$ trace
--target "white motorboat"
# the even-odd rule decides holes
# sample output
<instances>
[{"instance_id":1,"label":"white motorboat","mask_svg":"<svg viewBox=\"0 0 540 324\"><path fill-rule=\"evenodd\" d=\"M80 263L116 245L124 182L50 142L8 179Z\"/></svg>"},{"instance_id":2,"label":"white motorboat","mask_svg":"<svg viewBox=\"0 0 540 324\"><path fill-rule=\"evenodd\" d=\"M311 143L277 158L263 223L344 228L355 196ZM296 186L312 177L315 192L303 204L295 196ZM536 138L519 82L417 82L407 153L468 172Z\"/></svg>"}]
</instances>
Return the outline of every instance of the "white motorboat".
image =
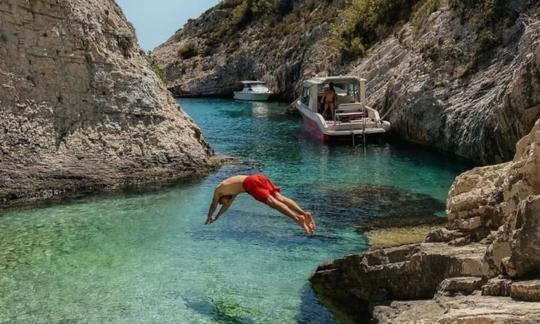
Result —
<instances>
[{"instance_id":1,"label":"white motorboat","mask_svg":"<svg viewBox=\"0 0 540 324\"><path fill-rule=\"evenodd\" d=\"M242 91L234 91L234 99L240 100L251 101L267 101L273 93L267 86L265 82L259 81L242 81L243 87Z\"/></svg>"},{"instance_id":2,"label":"white motorboat","mask_svg":"<svg viewBox=\"0 0 540 324\"><path fill-rule=\"evenodd\" d=\"M378 111L366 105L366 80L351 76L332 76L328 77L318 77L305 81L303 85L303 94L296 102L296 107L300 112L309 131L319 138L326 142L330 141L334 138L348 136L353 138L358 135L383 134L390 130L390 123L381 119ZM331 117L327 118L323 117L322 113L324 109L321 99L330 84L332 84L336 95L335 108Z\"/></svg>"}]
</instances>

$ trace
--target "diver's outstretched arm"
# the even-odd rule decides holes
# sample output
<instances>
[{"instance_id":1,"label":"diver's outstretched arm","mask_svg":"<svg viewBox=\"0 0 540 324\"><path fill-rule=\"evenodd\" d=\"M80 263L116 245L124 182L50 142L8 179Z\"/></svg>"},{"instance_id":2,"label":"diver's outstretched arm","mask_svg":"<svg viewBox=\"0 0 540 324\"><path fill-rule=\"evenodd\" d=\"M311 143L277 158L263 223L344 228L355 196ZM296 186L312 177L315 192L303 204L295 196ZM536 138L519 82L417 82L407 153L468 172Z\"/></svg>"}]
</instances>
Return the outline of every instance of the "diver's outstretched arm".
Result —
<instances>
[{"instance_id":1,"label":"diver's outstretched arm","mask_svg":"<svg viewBox=\"0 0 540 324\"><path fill-rule=\"evenodd\" d=\"M211 220L213 219L212 217L217 207L219 200L219 195L217 189L214 192L214 193L211 204L208 211L207 219L205 223L206 224L210 224L214 221Z\"/></svg>"},{"instance_id":2,"label":"diver's outstretched arm","mask_svg":"<svg viewBox=\"0 0 540 324\"><path fill-rule=\"evenodd\" d=\"M219 217L223 215L229 208L232 204L233 203L236 196L232 196L232 197L227 203L223 205L217 215L213 218L209 224L211 224L219 219Z\"/></svg>"}]
</instances>

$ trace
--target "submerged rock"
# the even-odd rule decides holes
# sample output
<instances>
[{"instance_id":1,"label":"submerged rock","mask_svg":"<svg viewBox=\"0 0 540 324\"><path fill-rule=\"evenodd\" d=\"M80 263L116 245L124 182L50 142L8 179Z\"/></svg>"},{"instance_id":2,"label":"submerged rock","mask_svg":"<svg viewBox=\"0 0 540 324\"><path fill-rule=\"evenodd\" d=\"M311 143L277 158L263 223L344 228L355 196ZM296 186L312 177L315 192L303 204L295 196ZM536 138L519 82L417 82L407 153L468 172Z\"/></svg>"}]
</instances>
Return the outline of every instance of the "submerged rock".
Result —
<instances>
[{"instance_id":1,"label":"submerged rock","mask_svg":"<svg viewBox=\"0 0 540 324\"><path fill-rule=\"evenodd\" d=\"M444 211L444 202L425 194L417 193L390 186L376 185L343 185L321 184L316 186L297 188L295 195L306 201L310 208L323 222L328 221L343 226L355 226L362 232L372 229L396 226L431 224L437 222L441 218L435 215Z\"/></svg>"},{"instance_id":2,"label":"submerged rock","mask_svg":"<svg viewBox=\"0 0 540 324\"><path fill-rule=\"evenodd\" d=\"M368 239L368 243L371 249L383 248L423 242L428 234L436 227L432 225L419 225L415 226L393 227L381 228L364 232ZM440 218L443 222L446 219Z\"/></svg>"},{"instance_id":3,"label":"submerged rock","mask_svg":"<svg viewBox=\"0 0 540 324\"><path fill-rule=\"evenodd\" d=\"M212 151L201 135L200 130L180 108L154 73L139 50L133 29L113 0L73 0L46 1L5 0L0 3L0 19L2 26L0 33L0 74L0 207L61 196L72 192L111 189L173 180L189 175L205 172L212 164Z\"/></svg>"}]
</instances>

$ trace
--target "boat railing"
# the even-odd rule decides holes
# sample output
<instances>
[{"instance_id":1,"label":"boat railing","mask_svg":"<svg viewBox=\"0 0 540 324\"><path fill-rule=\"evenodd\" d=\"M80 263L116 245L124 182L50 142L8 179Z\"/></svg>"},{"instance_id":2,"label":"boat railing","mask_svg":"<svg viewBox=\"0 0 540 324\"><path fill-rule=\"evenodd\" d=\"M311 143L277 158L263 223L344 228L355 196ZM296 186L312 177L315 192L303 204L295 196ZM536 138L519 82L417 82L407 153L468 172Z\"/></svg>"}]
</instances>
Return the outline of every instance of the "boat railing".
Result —
<instances>
[{"instance_id":1,"label":"boat railing","mask_svg":"<svg viewBox=\"0 0 540 324\"><path fill-rule=\"evenodd\" d=\"M375 122L379 123L381 121L380 116L378 111L368 106L365 106L366 111L367 109L368 115L368 116L374 120Z\"/></svg>"},{"instance_id":2,"label":"boat railing","mask_svg":"<svg viewBox=\"0 0 540 324\"><path fill-rule=\"evenodd\" d=\"M368 121L365 119L369 119L375 122L376 127L378 128L382 127L382 122L378 111L368 106L366 106L361 103L349 103L345 104L340 104L337 108L334 114L333 119L334 124L338 124L342 123L341 119L345 118L350 119L354 119L361 120L364 124Z\"/></svg>"}]
</instances>

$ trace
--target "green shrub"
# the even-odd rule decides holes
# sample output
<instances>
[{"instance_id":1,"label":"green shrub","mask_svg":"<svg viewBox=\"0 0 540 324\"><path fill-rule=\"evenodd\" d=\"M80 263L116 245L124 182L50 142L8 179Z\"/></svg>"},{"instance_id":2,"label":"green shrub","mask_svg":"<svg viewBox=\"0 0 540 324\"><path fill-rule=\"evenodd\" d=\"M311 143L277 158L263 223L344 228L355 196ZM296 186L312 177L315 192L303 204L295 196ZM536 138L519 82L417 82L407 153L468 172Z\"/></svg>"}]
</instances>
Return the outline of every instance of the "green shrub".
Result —
<instances>
[{"instance_id":1,"label":"green shrub","mask_svg":"<svg viewBox=\"0 0 540 324\"><path fill-rule=\"evenodd\" d=\"M351 57L360 57L364 56L366 50L364 44L363 44L361 39L357 37L356 37L350 42L350 46L345 50L348 52L345 54Z\"/></svg>"},{"instance_id":2,"label":"green shrub","mask_svg":"<svg viewBox=\"0 0 540 324\"><path fill-rule=\"evenodd\" d=\"M129 30L125 28L120 28L117 32L116 37L117 43L121 51L125 58L130 58L131 56L131 51L134 47L135 43L132 32Z\"/></svg>"},{"instance_id":3,"label":"green shrub","mask_svg":"<svg viewBox=\"0 0 540 324\"><path fill-rule=\"evenodd\" d=\"M245 27L253 18L252 0L246 0L239 5L233 10L232 15L232 23L235 27L239 29Z\"/></svg>"},{"instance_id":4,"label":"green shrub","mask_svg":"<svg viewBox=\"0 0 540 324\"><path fill-rule=\"evenodd\" d=\"M232 25L238 29L242 29L257 18L269 14L280 14L280 10L285 11L289 8L288 1L284 0L245 0L238 2L234 2L238 4L234 8L232 14Z\"/></svg>"},{"instance_id":5,"label":"green shrub","mask_svg":"<svg viewBox=\"0 0 540 324\"><path fill-rule=\"evenodd\" d=\"M184 59L189 59L198 55L198 51L195 43L191 42L189 42L184 45L184 46L180 48L178 52L180 56Z\"/></svg>"},{"instance_id":6,"label":"green shrub","mask_svg":"<svg viewBox=\"0 0 540 324\"><path fill-rule=\"evenodd\" d=\"M474 47L474 52L469 56L469 60L460 76L467 76L477 71L490 62L496 53L497 48L503 43L503 36L506 26L514 24L519 16L519 13L512 9L507 0L450 0L449 4L452 9L461 17L462 23L466 22L476 28L479 35Z\"/></svg>"},{"instance_id":7,"label":"green shrub","mask_svg":"<svg viewBox=\"0 0 540 324\"><path fill-rule=\"evenodd\" d=\"M218 8L223 9L234 8L244 1L242 0L223 0L218 4Z\"/></svg>"},{"instance_id":8,"label":"green shrub","mask_svg":"<svg viewBox=\"0 0 540 324\"><path fill-rule=\"evenodd\" d=\"M277 9L278 20L280 20L287 15L293 10L294 6L293 0L279 0L278 4Z\"/></svg>"},{"instance_id":9,"label":"green shrub","mask_svg":"<svg viewBox=\"0 0 540 324\"><path fill-rule=\"evenodd\" d=\"M141 53L148 63L150 67L157 76L164 82L166 82L166 76L163 70L159 67L157 62L151 51L148 51L148 53Z\"/></svg>"},{"instance_id":10,"label":"green shrub","mask_svg":"<svg viewBox=\"0 0 540 324\"><path fill-rule=\"evenodd\" d=\"M420 29L426 25L431 14L439 9L441 0L426 0L421 6L415 13L412 19L412 24L416 29Z\"/></svg>"},{"instance_id":11,"label":"green shrub","mask_svg":"<svg viewBox=\"0 0 540 324\"><path fill-rule=\"evenodd\" d=\"M345 45L343 49L345 53L363 55L366 49L379 40L391 34L395 29L398 26L409 20L415 5L421 0L352 0L350 4L345 8L341 14L346 19L340 31L341 44Z\"/></svg>"},{"instance_id":12,"label":"green shrub","mask_svg":"<svg viewBox=\"0 0 540 324\"><path fill-rule=\"evenodd\" d=\"M507 0L450 0L449 4L452 9L460 13L462 21L469 20L475 25L482 29L486 27L492 28L496 27L506 20L507 20L512 24L519 15L519 14L510 8Z\"/></svg>"}]
</instances>

